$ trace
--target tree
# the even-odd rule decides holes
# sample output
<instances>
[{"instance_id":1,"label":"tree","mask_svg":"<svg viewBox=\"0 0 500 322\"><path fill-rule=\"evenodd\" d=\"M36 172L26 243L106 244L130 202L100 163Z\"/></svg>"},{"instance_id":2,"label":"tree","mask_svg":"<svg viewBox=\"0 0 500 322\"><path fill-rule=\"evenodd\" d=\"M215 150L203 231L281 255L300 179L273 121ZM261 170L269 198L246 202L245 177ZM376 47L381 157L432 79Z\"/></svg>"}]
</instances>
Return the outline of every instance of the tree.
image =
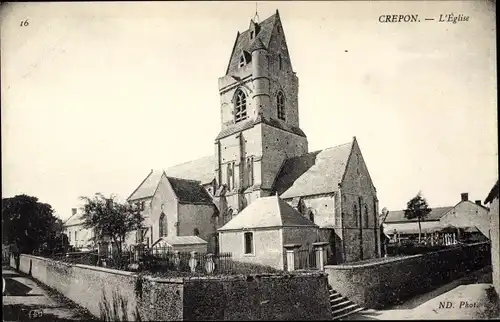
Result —
<instances>
[{"instance_id":1,"label":"tree","mask_svg":"<svg viewBox=\"0 0 500 322\"><path fill-rule=\"evenodd\" d=\"M425 219L427 215L432 211L428 206L427 201L423 197L421 192L420 192L407 203L407 207L404 211L404 217L410 220L415 218L418 220L419 232L418 240L421 241L421 221Z\"/></svg>"},{"instance_id":2,"label":"tree","mask_svg":"<svg viewBox=\"0 0 500 322\"><path fill-rule=\"evenodd\" d=\"M51 205L39 202L38 198L22 194L14 197L2 199L2 224L3 244L15 244L21 252L30 253L44 243L48 241L51 237L59 228L59 223L60 219L54 216L54 212Z\"/></svg>"},{"instance_id":3,"label":"tree","mask_svg":"<svg viewBox=\"0 0 500 322\"><path fill-rule=\"evenodd\" d=\"M95 233L95 240L98 241L109 237L117 247L119 258L122 258L122 246L128 234L133 231L144 228L143 223L144 219L138 207L125 203L124 204L117 202L115 196L111 196L107 198L98 192L94 197L80 197L84 202L81 218L82 219L84 228L91 228Z\"/></svg>"}]
</instances>

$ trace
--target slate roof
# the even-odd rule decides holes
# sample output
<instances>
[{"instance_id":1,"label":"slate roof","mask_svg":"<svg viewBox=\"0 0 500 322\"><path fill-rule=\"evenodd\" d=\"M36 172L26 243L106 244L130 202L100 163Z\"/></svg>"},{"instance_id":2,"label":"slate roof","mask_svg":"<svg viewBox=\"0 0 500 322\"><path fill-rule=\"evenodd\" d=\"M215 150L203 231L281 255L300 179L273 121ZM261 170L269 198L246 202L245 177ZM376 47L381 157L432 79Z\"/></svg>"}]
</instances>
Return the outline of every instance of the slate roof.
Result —
<instances>
[{"instance_id":1,"label":"slate roof","mask_svg":"<svg viewBox=\"0 0 500 322\"><path fill-rule=\"evenodd\" d=\"M155 192L158 185L163 174L163 170L158 170L154 171L152 170L148 175L143 181L136 189L126 200L131 201L145 198L152 197Z\"/></svg>"},{"instance_id":2,"label":"slate roof","mask_svg":"<svg viewBox=\"0 0 500 322\"><path fill-rule=\"evenodd\" d=\"M404 210L399 210L397 211L389 211L389 212L385 220L386 223L401 222L418 222L418 219L414 218L416 219L409 220L404 217ZM441 219L446 213L452 209L454 208L452 207L438 207L434 208L431 208L431 211L427 216L425 220L428 221L436 221Z\"/></svg>"},{"instance_id":3,"label":"slate roof","mask_svg":"<svg viewBox=\"0 0 500 322\"><path fill-rule=\"evenodd\" d=\"M245 208L225 225L217 231L221 231L251 229L277 227L319 227L303 216L296 210L280 198L277 196L270 196L258 198Z\"/></svg>"},{"instance_id":4,"label":"slate roof","mask_svg":"<svg viewBox=\"0 0 500 322\"><path fill-rule=\"evenodd\" d=\"M213 156L209 156L198 159L171 167L166 170L152 170L149 174L138 187L127 199L129 201L145 198L149 198L153 196L164 172L170 177L198 181L202 184L210 183L215 178L214 175L215 162Z\"/></svg>"},{"instance_id":5,"label":"slate roof","mask_svg":"<svg viewBox=\"0 0 500 322\"><path fill-rule=\"evenodd\" d=\"M167 177L179 201L183 202L192 203L205 203L212 204L212 198L199 182L199 181L181 179L179 178Z\"/></svg>"},{"instance_id":6,"label":"slate roof","mask_svg":"<svg viewBox=\"0 0 500 322\"><path fill-rule=\"evenodd\" d=\"M179 178L199 181L203 184L212 182L215 178L215 156L207 156L202 158L180 164L169 168L165 170L167 176Z\"/></svg>"},{"instance_id":7,"label":"slate roof","mask_svg":"<svg viewBox=\"0 0 500 322\"><path fill-rule=\"evenodd\" d=\"M353 145L354 141L341 145L295 157L286 160L283 165L274 184L274 191L278 193L282 199L286 199L301 196L312 195L337 191L339 183L341 183Z\"/></svg>"},{"instance_id":8,"label":"slate roof","mask_svg":"<svg viewBox=\"0 0 500 322\"><path fill-rule=\"evenodd\" d=\"M276 14L271 16L259 23L259 29L254 40L250 40L250 29L245 30L241 33L238 33L229 62L227 70L226 75L238 69L239 59L242 51L249 51L251 45L255 40L260 38L263 45L268 48L269 46L272 31L279 15L277 11Z\"/></svg>"}]
</instances>

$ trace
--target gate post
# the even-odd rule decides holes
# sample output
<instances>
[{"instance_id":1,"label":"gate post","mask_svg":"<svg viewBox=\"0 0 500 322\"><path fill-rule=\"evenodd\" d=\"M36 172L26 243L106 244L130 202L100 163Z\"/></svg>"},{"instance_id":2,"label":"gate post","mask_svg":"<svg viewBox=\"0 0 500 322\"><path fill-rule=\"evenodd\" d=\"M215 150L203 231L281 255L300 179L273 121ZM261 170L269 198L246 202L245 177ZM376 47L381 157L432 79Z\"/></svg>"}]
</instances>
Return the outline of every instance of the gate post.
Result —
<instances>
[{"instance_id":1,"label":"gate post","mask_svg":"<svg viewBox=\"0 0 500 322\"><path fill-rule=\"evenodd\" d=\"M294 271L295 269L295 251L302 246L298 244L286 244L288 245L284 245L285 251L286 249L287 267L287 271Z\"/></svg>"},{"instance_id":2,"label":"gate post","mask_svg":"<svg viewBox=\"0 0 500 322\"><path fill-rule=\"evenodd\" d=\"M325 248L324 247L328 245L328 242L317 242L312 244L315 250L316 254L316 266L319 270L323 271L324 269L324 252Z\"/></svg>"}]
</instances>

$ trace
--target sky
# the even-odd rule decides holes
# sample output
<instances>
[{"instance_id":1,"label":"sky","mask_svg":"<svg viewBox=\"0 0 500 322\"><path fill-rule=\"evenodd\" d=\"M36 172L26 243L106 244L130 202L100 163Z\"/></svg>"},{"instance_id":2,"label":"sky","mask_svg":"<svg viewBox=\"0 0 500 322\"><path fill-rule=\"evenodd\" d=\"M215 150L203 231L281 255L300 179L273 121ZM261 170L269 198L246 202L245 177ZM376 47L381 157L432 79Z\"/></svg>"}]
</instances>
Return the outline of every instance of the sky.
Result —
<instances>
[{"instance_id":1,"label":"sky","mask_svg":"<svg viewBox=\"0 0 500 322\"><path fill-rule=\"evenodd\" d=\"M90 196L97 192L116 195L124 201L152 169L165 168L214 153L214 140L220 129L218 78L224 76L237 31L244 31L255 14L256 2L189 2L106 2L3 3L0 10L2 170L2 198L28 193L52 205L59 217L68 219L72 208L80 206L79 196ZM460 199L460 193L468 191L471 200L484 200L498 177L495 10L491 1L380 1L290 2L257 2L258 14L261 21L279 10L294 70L299 78L299 104L300 126L308 137L309 152L349 142L356 136L379 198L379 206L394 210L403 209L409 199L421 191L431 207L455 205ZM419 14L420 23L379 23L379 15ZM469 15L468 22L438 23L439 14Z\"/></svg>"}]
</instances>

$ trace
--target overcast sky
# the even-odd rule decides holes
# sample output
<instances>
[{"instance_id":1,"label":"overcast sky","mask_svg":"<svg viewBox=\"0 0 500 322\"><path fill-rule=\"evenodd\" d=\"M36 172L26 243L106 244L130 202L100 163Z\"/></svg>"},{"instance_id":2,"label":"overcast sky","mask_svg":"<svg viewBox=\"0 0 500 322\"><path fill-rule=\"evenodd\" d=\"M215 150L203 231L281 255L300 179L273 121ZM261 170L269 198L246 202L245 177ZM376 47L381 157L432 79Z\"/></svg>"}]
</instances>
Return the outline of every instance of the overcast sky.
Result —
<instances>
[{"instance_id":1,"label":"overcast sky","mask_svg":"<svg viewBox=\"0 0 500 322\"><path fill-rule=\"evenodd\" d=\"M54 3L1 4L2 197L25 193L51 204L61 218L68 218L71 208L79 205L78 197L95 193L116 194L123 200L136 188L152 168L164 168L214 153L214 140L220 129L218 78L224 75L237 31L244 31L255 13L255 2ZM495 9L489 1L377 2L337 2L258 2L258 13L262 21L279 9L294 69L299 77L300 124L308 138L310 152L348 142L356 136L377 191L381 208L401 209L420 189L432 207L457 204L461 192L468 192L471 199L484 199L498 177L497 144ZM380 14L419 14L420 23L379 23ZM440 23L423 19L451 13L469 16L469 22ZM29 26L19 26L27 18Z\"/></svg>"}]
</instances>

